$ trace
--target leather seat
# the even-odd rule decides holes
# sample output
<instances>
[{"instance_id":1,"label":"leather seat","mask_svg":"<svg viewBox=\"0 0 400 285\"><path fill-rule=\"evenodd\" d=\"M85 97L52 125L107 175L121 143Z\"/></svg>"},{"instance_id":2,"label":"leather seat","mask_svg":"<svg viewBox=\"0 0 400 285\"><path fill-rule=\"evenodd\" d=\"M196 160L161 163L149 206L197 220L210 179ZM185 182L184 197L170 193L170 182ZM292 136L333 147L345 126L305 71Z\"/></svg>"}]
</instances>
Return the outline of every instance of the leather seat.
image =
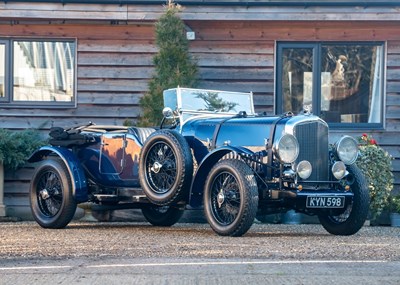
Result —
<instances>
[{"instance_id":1,"label":"leather seat","mask_svg":"<svg viewBox=\"0 0 400 285\"><path fill-rule=\"evenodd\" d=\"M128 132L133 134L136 135L139 140L140 143L141 141L141 144L144 144L145 140L156 130L153 128L135 127L129 127Z\"/></svg>"}]
</instances>

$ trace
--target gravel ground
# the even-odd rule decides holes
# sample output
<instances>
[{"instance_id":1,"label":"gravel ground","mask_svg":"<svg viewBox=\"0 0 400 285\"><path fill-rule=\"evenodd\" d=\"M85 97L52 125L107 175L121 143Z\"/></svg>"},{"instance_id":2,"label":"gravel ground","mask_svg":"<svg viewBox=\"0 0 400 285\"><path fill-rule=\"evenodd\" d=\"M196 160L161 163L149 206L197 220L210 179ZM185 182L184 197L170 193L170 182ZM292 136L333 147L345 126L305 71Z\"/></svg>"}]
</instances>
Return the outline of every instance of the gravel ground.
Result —
<instances>
[{"instance_id":1,"label":"gravel ground","mask_svg":"<svg viewBox=\"0 0 400 285\"><path fill-rule=\"evenodd\" d=\"M207 224L194 224L180 223L169 228L155 227L145 223L107 223L81 222L77 221L69 224L67 228L59 230L43 229L34 222L10 222L0 223L0 260L11 260L84 258L88 257L98 259L103 257L112 258L127 258L138 257L155 258L159 257L174 258L244 258L278 260L371 260L400 261L400 228L364 226L358 233L352 236L335 236L328 233L319 225L290 225L254 224L248 233L242 237L221 237L215 234Z\"/></svg>"}]
</instances>

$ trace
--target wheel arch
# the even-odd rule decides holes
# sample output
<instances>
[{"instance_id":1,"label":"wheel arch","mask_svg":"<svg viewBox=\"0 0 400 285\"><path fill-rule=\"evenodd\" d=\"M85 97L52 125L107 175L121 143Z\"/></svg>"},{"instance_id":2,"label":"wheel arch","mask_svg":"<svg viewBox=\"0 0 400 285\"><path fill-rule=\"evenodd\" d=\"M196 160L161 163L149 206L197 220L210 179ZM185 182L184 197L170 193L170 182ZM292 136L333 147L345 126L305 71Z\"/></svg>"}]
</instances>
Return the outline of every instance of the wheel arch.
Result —
<instances>
[{"instance_id":1,"label":"wheel arch","mask_svg":"<svg viewBox=\"0 0 400 285\"><path fill-rule=\"evenodd\" d=\"M191 189L189 198L189 202L190 206L194 207L198 207L202 205L203 201L204 184L210 169L224 156L229 153L234 152L241 154L253 154L253 152L243 147L227 146L222 147L218 148L211 152L206 155L199 165L195 174L192 180Z\"/></svg>"},{"instance_id":2,"label":"wheel arch","mask_svg":"<svg viewBox=\"0 0 400 285\"><path fill-rule=\"evenodd\" d=\"M32 162L30 163L41 161L48 155L54 155L60 158L63 162L68 170L69 174L71 178L72 186L72 192L73 196L77 203L86 202L88 199L88 193L86 176L78 160L74 154L69 149L61 147L48 146L44 146L37 150L28 158L28 162Z\"/></svg>"}]
</instances>

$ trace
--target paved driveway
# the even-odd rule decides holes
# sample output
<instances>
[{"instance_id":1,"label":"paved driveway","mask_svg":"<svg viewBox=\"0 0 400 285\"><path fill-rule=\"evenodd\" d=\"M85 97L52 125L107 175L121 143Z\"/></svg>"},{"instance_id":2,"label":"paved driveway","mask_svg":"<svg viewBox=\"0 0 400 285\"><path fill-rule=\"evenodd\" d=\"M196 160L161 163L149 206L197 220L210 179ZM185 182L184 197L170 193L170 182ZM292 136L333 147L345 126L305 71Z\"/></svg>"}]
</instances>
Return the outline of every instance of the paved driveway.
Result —
<instances>
[{"instance_id":1,"label":"paved driveway","mask_svg":"<svg viewBox=\"0 0 400 285\"><path fill-rule=\"evenodd\" d=\"M330 235L319 225L277 225L255 224L245 236L237 238L221 237L214 234L207 224L178 224L169 228L154 227L144 223L95 223L73 222L64 230L51 230L43 229L33 222L0 223L0 284L181 284L322 284L400 284L400 228L382 227L364 227L357 235L344 237Z\"/></svg>"}]
</instances>

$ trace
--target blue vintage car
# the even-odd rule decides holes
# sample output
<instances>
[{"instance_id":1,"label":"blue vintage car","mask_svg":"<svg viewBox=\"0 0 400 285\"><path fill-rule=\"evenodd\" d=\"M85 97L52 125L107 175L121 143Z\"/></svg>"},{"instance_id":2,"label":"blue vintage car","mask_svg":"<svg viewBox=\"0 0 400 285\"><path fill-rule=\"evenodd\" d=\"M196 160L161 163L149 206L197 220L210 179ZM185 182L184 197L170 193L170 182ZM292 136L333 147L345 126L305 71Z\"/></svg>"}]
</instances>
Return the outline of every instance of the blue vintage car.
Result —
<instances>
[{"instance_id":1,"label":"blue vintage car","mask_svg":"<svg viewBox=\"0 0 400 285\"><path fill-rule=\"evenodd\" d=\"M69 129L53 128L50 132L50 145L40 148L30 157L29 162L39 162L31 182L30 197L32 213L37 222L44 228L63 228L70 222L79 203L92 202L97 204L97 210L110 210L140 208L145 218L153 225L170 226L178 221L186 207L204 207L204 213L211 227L217 234L225 236L241 236L249 230L257 214L283 213L291 210L310 215L317 215L323 227L330 233L337 235L350 235L356 233L363 225L367 217L369 205L369 196L365 179L355 164L358 154L358 144L351 136L343 136L334 145L328 144L329 129L327 123L318 117L306 112L295 116L291 113L275 116L258 115L254 111L252 93L246 93L180 88L164 90L164 118L159 127L153 128L89 125Z\"/></svg>"}]
</instances>

